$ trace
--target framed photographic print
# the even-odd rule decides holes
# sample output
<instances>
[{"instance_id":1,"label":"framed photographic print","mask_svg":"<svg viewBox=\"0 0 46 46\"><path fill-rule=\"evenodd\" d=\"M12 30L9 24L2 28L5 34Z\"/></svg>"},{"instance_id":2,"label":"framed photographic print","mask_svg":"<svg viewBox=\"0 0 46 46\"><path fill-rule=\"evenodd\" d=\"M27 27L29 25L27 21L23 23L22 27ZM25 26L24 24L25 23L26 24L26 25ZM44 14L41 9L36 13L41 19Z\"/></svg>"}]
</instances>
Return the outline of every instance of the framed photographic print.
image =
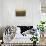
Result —
<instances>
[{"instance_id":1,"label":"framed photographic print","mask_svg":"<svg viewBox=\"0 0 46 46\"><path fill-rule=\"evenodd\" d=\"M16 12L16 16L26 16L26 11L24 10L17 10Z\"/></svg>"}]
</instances>

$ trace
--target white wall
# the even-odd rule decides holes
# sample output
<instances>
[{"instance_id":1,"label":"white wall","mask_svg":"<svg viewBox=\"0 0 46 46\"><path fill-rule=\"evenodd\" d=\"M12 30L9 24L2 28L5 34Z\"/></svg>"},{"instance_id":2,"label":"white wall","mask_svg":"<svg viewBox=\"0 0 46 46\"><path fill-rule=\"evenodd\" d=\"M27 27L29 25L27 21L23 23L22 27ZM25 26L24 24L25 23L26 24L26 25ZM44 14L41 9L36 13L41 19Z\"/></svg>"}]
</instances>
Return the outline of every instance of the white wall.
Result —
<instances>
[{"instance_id":1,"label":"white wall","mask_svg":"<svg viewBox=\"0 0 46 46\"><path fill-rule=\"evenodd\" d=\"M1 0L0 0L0 26L1 24L2 19L1 18L2 18L1 13Z\"/></svg>"},{"instance_id":2,"label":"white wall","mask_svg":"<svg viewBox=\"0 0 46 46\"><path fill-rule=\"evenodd\" d=\"M38 0L3 0L3 16L2 14L3 18L2 22L4 22L2 24L3 26L8 25L31 25L36 26L38 23L40 19L40 1ZM15 10L20 8L21 9L25 9L26 11L26 16L24 17L16 17L15 11L17 11Z\"/></svg>"},{"instance_id":3,"label":"white wall","mask_svg":"<svg viewBox=\"0 0 46 46\"><path fill-rule=\"evenodd\" d=\"M46 21L46 0L41 0L41 8L42 6L41 11L41 19L42 21Z\"/></svg>"},{"instance_id":4,"label":"white wall","mask_svg":"<svg viewBox=\"0 0 46 46\"><path fill-rule=\"evenodd\" d=\"M3 14L3 0L0 0L0 26L2 26L3 22L3 17L4 19Z\"/></svg>"}]
</instances>

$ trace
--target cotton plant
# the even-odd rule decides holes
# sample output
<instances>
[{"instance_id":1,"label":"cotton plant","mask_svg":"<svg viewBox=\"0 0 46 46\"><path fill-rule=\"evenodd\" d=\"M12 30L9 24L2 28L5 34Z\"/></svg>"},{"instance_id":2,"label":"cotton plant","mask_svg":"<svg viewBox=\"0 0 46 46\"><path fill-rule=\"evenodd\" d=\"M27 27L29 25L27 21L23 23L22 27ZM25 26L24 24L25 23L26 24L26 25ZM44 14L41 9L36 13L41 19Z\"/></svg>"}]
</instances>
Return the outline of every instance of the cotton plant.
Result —
<instances>
[{"instance_id":1,"label":"cotton plant","mask_svg":"<svg viewBox=\"0 0 46 46\"><path fill-rule=\"evenodd\" d=\"M31 40L32 42L33 40L33 45L37 45L36 44L38 40L37 36L34 35Z\"/></svg>"},{"instance_id":2,"label":"cotton plant","mask_svg":"<svg viewBox=\"0 0 46 46\"><path fill-rule=\"evenodd\" d=\"M37 43L38 39L39 40L38 36L39 38L39 33L37 29L36 29L34 34L31 40L32 42L33 40L33 45L35 46Z\"/></svg>"},{"instance_id":3,"label":"cotton plant","mask_svg":"<svg viewBox=\"0 0 46 46\"><path fill-rule=\"evenodd\" d=\"M31 40L32 41L38 41L37 35L36 37L34 34Z\"/></svg>"},{"instance_id":4,"label":"cotton plant","mask_svg":"<svg viewBox=\"0 0 46 46\"><path fill-rule=\"evenodd\" d=\"M45 24L46 23L42 21L41 20L39 25L37 25L37 29L43 32L44 32Z\"/></svg>"},{"instance_id":5,"label":"cotton plant","mask_svg":"<svg viewBox=\"0 0 46 46\"><path fill-rule=\"evenodd\" d=\"M45 21L40 21L40 23L41 24L37 25L37 29L40 30L40 38L41 36L44 37L45 28L46 26L45 25Z\"/></svg>"},{"instance_id":6,"label":"cotton plant","mask_svg":"<svg viewBox=\"0 0 46 46\"><path fill-rule=\"evenodd\" d=\"M46 22L44 25L44 29L46 30Z\"/></svg>"}]
</instances>

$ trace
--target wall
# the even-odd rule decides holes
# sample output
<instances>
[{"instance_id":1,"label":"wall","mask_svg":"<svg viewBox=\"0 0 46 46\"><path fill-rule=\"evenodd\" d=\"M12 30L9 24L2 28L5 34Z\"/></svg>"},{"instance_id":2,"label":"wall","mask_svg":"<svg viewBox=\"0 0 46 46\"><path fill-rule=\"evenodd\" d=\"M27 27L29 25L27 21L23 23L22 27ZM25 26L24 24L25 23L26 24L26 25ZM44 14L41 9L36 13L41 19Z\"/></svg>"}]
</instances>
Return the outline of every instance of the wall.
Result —
<instances>
[{"instance_id":1,"label":"wall","mask_svg":"<svg viewBox=\"0 0 46 46\"><path fill-rule=\"evenodd\" d=\"M3 0L3 17L2 24L3 26L10 25L31 25L36 26L38 23L40 19L40 1L38 0ZM16 13L15 15L16 12L16 9L25 9L26 11L26 16L24 17L16 17Z\"/></svg>"},{"instance_id":2,"label":"wall","mask_svg":"<svg viewBox=\"0 0 46 46\"><path fill-rule=\"evenodd\" d=\"M46 0L41 0L41 19L42 21L46 21Z\"/></svg>"},{"instance_id":3,"label":"wall","mask_svg":"<svg viewBox=\"0 0 46 46\"><path fill-rule=\"evenodd\" d=\"M2 1L0 0L0 27L2 23Z\"/></svg>"}]
</instances>

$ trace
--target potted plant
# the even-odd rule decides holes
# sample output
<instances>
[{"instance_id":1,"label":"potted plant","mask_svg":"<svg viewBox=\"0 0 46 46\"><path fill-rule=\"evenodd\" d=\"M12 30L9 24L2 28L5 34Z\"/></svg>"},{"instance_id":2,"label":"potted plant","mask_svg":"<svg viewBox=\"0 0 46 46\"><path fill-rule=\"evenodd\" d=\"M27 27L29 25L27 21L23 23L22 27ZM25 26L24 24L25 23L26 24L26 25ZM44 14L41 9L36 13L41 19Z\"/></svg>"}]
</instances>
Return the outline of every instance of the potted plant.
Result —
<instances>
[{"instance_id":1,"label":"potted plant","mask_svg":"<svg viewBox=\"0 0 46 46\"><path fill-rule=\"evenodd\" d=\"M33 46L36 46L36 44L38 40L37 36L33 36L31 40L32 42L33 40Z\"/></svg>"},{"instance_id":2,"label":"potted plant","mask_svg":"<svg viewBox=\"0 0 46 46\"><path fill-rule=\"evenodd\" d=\"M39 25L37 25L37 29L40 30L40 31L42 35L43 38L44 36L44 29L45 25L44 27L45 22L42 21L41 20Z\"/></svg>"}]
</instances>

